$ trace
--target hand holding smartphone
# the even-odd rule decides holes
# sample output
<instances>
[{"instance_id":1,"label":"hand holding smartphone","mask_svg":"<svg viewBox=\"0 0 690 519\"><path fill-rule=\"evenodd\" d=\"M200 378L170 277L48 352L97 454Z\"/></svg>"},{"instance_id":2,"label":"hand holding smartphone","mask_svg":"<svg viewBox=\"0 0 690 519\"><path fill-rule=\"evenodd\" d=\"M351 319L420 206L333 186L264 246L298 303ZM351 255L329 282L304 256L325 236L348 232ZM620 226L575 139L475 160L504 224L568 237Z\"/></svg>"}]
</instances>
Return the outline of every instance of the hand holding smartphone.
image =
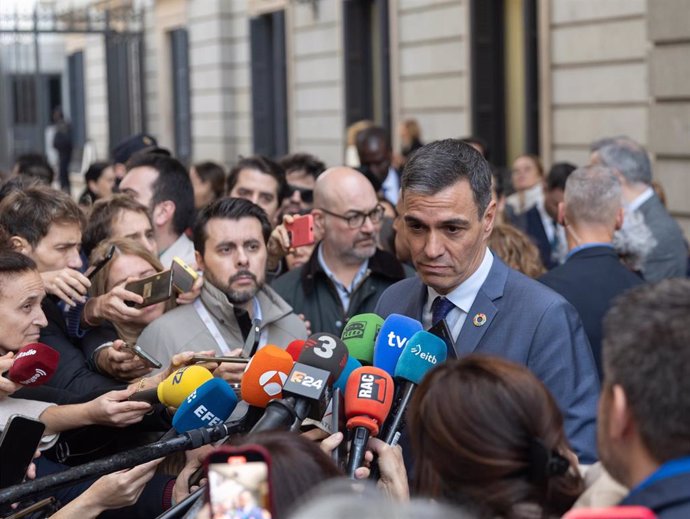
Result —
<instances>
[{"instance_id":1,"label":"hand holding smartphone","mask_svg":"<svg viewBox=\"0 0 690 519\"><path fill-rule=\"evenodd\" d=\"M309 214L306 215L293 217L293 222L290 224L286 223L285 227L290 238L290 246L294 248L314 244L313 216Z\"/></svg>"},{"instance_id":2,"label":"hand holding smartphone","mask_svg":"<svg viewBox=\"0 0 690 519\"><path fill-rule=\"evenodd\" d=\"M46 426L42 422L20 415L12 415L6 424L0 439L0 488L18 484L23 481L29 466L39 445Z\"/></svg>"}]
</instances>

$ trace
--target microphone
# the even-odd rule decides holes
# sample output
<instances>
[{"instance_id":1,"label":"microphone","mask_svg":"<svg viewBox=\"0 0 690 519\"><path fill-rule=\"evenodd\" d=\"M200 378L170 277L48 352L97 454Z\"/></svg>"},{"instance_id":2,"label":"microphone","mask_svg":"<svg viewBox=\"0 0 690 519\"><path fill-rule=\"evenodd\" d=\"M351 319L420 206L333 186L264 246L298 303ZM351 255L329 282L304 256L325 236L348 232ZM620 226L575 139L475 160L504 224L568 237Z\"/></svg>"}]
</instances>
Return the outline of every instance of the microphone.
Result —
<instances>
[{"instance_id":1,"label":"microphone","mask_svg":"<svg viewBox=\"0 0 690 519\"><path fill-rule=\"evenodd\" d=\"M330 395L329 389L333 381L339 377L348 359L347 347L339 338L327 333L318 333L309 337L305 342L304 348L289 374L282 391L283 398L270 401L265 413L252 430L251 433L269 430L286 430L298 421L301 423L307 416L319 421L326 408Z\"/></svg>"},{"instance_id":2,"label":"microphone","mask_svg":"<svg viewBox=\"0 0 690 519\"><path fill-rule=\"evenodd\" d=\"M412 335L423 329L420 322L403 315L395 314L391 314L385 320L376 340L374 348L373 362L374 366L381 368L391 375L393 375L400 355L408 340Z\"/></svg>"},{"instance_id":3,"label":"microphone","mask_svg":"<svg viewBox=\"0 0 690 519\"><path fill-rule=\"evenodd\" d=\"M297 361L304 347L305 341L301 339L297 339L290 342L285 351L289 353L294 361Z\"/></svg>"},{"instance_id":4,"label":"microphone","mask_svg":"<svg viewBox=\"0 0 690 519\"><path fill-rule=\"evenodd\" d=\"M42 343L34 343L23 346L14 358L14 363L7 373L7 378L14 382L24 386L39 386L48 382L52 377L56 371L60 356L58 352L52 348Z\"/></svg>"},{"instance_id":5,"label":"microphone","mask_svg":"<svg viewBox=\"0 0 690 519\"><path fill-rule=\"evenodd\" d=\"M379 368L367 366L358 369L353 372L348 380L345 395L345 414L347 418L347 429L353 431L347 468L348 477L354 478L356 469L362 465L369 437L378 435L380 426L385 420L390 410L393 398L394 385L391 376L385 371Z\"/></svg>"},{"instance_id":6,"label":"microphone","mask_svg":"<svg viewBox=\"0 0 690 519\"><path fill-rule=\"evenodd\" d=\"M138 401L144 401L154 405L159 402L167 406L178 408L187 396L188 396L196 389L209 380L213 378L212 373L206 368L196 365L191 365L180 368L171 374L154 389L150 389L136 392L131 395L127 400Z\"/></svg>"},{"instance_id":7,"label":"microphone","mask_svg":"<svg viewBox=\"0 0 690 519\"><path fill-rule=\"evenodd\" d=\"M346 345L348 349L350 357L354 357L362 363L367 365L371 365L373 361L374 347L375 342L384 321L381 317L373 313L364 313L351 317L342 331L341 338Z\"/></svg>"},{"instance_id":8,"label":"microphone","mask_svg":"<svg viewBox=\"0 0 690 519\"><path fill-rule=\"evenodd\" d=\"M232 413L238 402L237 396L228 383L221 378L212 378L193 391L180 405L173 417L172 424L176 432L183 433L195 429L214 426L224 423Z\"/></svg>"},{"instance_id":9,"label":"microphone","mask_svg":"<svg viewBox=\"0 0 690 519\"><path fill-rule=\"evenodd\" d=\"M266 345L258 351L251 359L242 377L241 398L251 406L265 408L271 400L282 398L282 389L294 364L293 359L288 352L273 345Z\"/></svg>"},{"instance_id":10,"label":"microphone","mask_svg":"<svg viewBox=\"0 0 690 519\"><path fill-rule=\"evenodd\" d=\"M403 383L398 386L394 409L385 425L382 440L386 443L392 445L396 444L399 431L403 428L406 409L417 387L427 372L437 365L445 361L447 357L447 348L445 342L440 338L426 331L419 331L410 338L402 352L396 366L394 375L397 381Z\"/></svg>"},{"instance_id":11,"label":"microphone","mask_svg":"<svg viewBox=\"0 0 690 519\"><path fill-rule=\"evenodd\" d=\"M333 389L339 389L344 395L346 388L347 382L351 374L354 370L362 367L362 365L359 360L358 360L352 356L349 356L346 364L337 380L333 384Z\"/></svg>"}]
</instances>

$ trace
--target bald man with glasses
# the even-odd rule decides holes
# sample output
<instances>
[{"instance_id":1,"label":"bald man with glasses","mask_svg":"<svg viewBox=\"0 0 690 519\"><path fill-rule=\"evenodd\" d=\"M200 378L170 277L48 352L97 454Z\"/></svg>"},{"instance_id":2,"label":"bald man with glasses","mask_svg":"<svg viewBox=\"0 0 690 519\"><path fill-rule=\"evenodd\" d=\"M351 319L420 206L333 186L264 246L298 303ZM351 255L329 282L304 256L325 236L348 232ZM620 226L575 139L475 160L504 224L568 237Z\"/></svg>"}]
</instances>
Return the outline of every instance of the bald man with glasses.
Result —
<instances>
[{"instance_id":1,"label":"bald man with glasses","mask_svg":"<svg viewBox=\"0 0 690 519\"><path fill-rule=\"evenodd\" d=\"M389 286L406 277L406 272L401 263L393 256L378 248L378 238L384 211L370 182L358 171L343 167L330 168L318 177L314 190L314 208L312 212L316 234L322 238L306 264L279 277L271 284L275 291L292 306L295 313L302 314L310 321L313 332L328 332L338 335L349 318L360 313L372 312L382 292Z\"/></svg>"}]
</instances>

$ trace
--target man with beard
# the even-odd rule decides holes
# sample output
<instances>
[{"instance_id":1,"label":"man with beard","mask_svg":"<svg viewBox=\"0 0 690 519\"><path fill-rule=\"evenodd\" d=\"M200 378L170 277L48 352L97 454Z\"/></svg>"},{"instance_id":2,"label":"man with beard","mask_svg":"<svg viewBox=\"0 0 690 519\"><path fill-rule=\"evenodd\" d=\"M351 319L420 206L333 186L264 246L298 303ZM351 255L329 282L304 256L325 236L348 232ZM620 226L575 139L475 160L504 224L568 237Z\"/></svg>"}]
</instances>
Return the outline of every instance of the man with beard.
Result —
<instances>
[{"instance_id":1,"label":"man with beard","mask_svg":"<svg viewBox=\"0 0 690 519\"><path fill-rule=\"evenodd\" d=\"M690 401L690 379L688 375L690 368L690 326L687 321L690 310L690 279L674 279L632 289L619 298L605 318L603 347L604 375L598 415L598 449L601 461L611 476L631 490L619 505L648 507L661 519L684 519L690 516Z\"/></svg>"},{"instance_id":2,"label":"man with beard","mask_svg":"<svg viewBox=\"0 0 690 519\"><path fill-rule=\"evenodd\" d=\"M244 199L234 198L223 198L204 208L198 215L193 231L197 264L205 275L200 297L192 304L181 306L165 314L146 327L139 338L138 344L165 365L174 354L183 351L215 351L217 355L251 357L257 349L269 343L285 348L293 339L305 339L308 335L303 321L292 312L292 308L269 287L264 285L267 252L265 247L271 231L271 225L265 212L258 206ZM232 382L239 381L246 365L242 364L222 363L219 368L223 377Z\"/></svg>"},{"instance_id":3,"label":"man with beard","mask_svg":"<svg viewBox=\"0 0 690 519\"><path fill-rule=\"evenodd\" d=\"M394 256L377 248L379 231L384 211L370 182L358 171L344 167L335 167L328 170L319 176L315 184L313 212L315 231L322 239L306 264L281 276L272 283L273 288L300 314L310 321L312 331L333 333L339 336L344 325L351 316L373 311L380 296L387 287L406 277L404 268Z\"/></svg>"}]
</instances>

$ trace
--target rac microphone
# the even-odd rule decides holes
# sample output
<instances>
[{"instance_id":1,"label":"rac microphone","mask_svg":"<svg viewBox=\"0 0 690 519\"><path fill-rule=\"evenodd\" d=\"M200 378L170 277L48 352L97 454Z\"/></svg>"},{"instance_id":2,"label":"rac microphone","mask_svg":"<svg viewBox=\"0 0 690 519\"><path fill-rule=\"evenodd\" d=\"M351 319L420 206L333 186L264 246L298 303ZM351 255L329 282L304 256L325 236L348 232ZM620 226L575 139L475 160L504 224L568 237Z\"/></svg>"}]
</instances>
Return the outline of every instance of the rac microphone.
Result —
<instances>
[{"instance_id":1,"label":"rac microphone","mask_svg":"<svg viewBox=\"0 0 690 519\"><path fill-rule=\"evenodd\" d=\"M308 338L297 362L293 366L283 387L283 398L270 401L264 415L250 432L258 432L268 430L284 430L289 428L297 421L301 422L308 416L316 420L320 420L326 408L330 395L330 386L340 375L347 362L348 354L346 346L339 338L327 333L317 333Z\"/></svg>"},{"instance_id":2,"label":"rac microphone","mask_svg":"<svg viewBox=\"0 0 690 519\"><path fill-rule=\"evenodd\" d=\"M127 400L140 401L144 401L152 404L161 403L167 406L176 408L196 389L209 380L213 378L212 373L207 369L201 366L195 365L181 367L170 375L154 389L145 390L133 393Z\"/></svg>"},{"instance_id":3,"label":"rac microphone","mask_svg":"<svg viewBox=\"0 0 690 519\"><path fill-rule=\"evenodd\" d=\"M39 386L48 382L52 377L56 371L60 356L58 352L52 348L42 343L33 343L22 347L14 358L14 363L7 373L7 378L14 382L24 386Z\"/></svg>"},{"instance_id":4,"label":"rac microphone","mask_svg":"<svg viewBox=\"0 0 690 519\"><path fill-rule=\"evenodd\" d=\"M212 378L193 391L180 405L173 417L172 424L176 432L182 433L203 427L209 427L224 423L232 413L238 402L237 397L231 387L225 380L218 378Z\"/></svg>"},{"instance_id":5,"label":"rac microphone","mask_svg":"<svg viewBox=\"0 0 690 519\"><path fill-rule=\"evenodd\" d=\"M266 345L258 351L251 359L242 377L241 398L251 406L265 408L271 400L282 398L282 389L294 364L293 359L288 352L273 345Z\"/></svg>"},{"instance_id":6,"label":"rac microphone","mask_svg":"<svg viewBox=\"0 0 690 519\"><path fill-rule=\"evenodd\" d=\"M373 365L384 370L391 375L393 375L399 358L409 338L414 334L422 329L422 324L418 321L402 315L396 314L391 314L385 320L376 340L374 348Z\"/></svg>"},{"instance_id":7,"label":"rac microphone","mask_svg":"<svg viewBox=\"0 0 690 519\"><path fill-rule=\"evenodd\" d=\"M373 313L366 313L353 316L348 321L341 334L341 338L347 347L351 358L353 357L362 363L367 365L371 365L373 361L374 347L377 337L384 321L381 317Z\"/></svg>"},{"instance_id":8,"label":"rac microphone","mask_svg":"<svg viewBox=\"0 0 690 519\"><path fill-rule=\"evenodd\" d=\"M428 371L446 360L447 354L447 348L445 342L440 338L426 331L420 331L410 337L398 360L394 373L396 380L403 383L398 388L397 396L394 409L386 423L381 437L384 442L391 445L397 443L397 433L404 427L404 418L406 409L416 388Z\"/></svg>"},{"instance_id":9,"label":"rac microphone","mask_svg":"<svg viewBox=\"0 0 690 519\"><path fill-rule=\"evenodd\" d=\"M366 366L353 371L348 380L345 395L345 413L347 420L347 428L353 432L347 468L348 477L354 478L356 469L362 465L369 437L378 435L380 426L385 420L390 410L393 398L394 385L391 377L386 371L375 367Z\"/></svg>"}]
</instances>

